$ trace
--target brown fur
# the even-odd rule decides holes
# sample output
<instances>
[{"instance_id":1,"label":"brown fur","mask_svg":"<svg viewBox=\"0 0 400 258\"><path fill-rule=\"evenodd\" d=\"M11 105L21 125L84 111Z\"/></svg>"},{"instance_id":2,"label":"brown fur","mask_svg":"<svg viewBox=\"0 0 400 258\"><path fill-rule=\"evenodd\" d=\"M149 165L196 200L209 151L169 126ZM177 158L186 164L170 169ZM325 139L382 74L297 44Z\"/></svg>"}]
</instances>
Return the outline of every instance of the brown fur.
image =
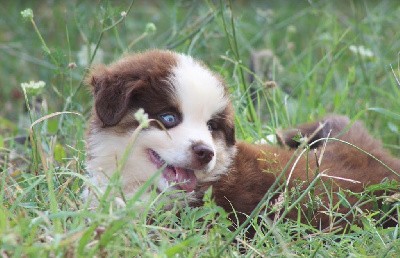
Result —
<instances>
[{"instance_id":1,"label":"brown fur","mask_svg":"<svg viewBox=\"0 0 400 258\"><path fill-rule=\"evenodd\" d=\"M299 185L304 190L314 178L316 170L329 176L339 177L344 179L334 179L326 177L320 178L333 193L327 193L321 182L316 184L313 196L318 196L322 204L314 209L309 222L316 227L323 229L329 228L332 224L340 219L324 213L329 210L322 205L333 207L340 201L336 193L341 189L344 191L348 190L354 193L359 193L365 190L367 186L380 183L385 179L400 180L399 176L392 172L370 156L353 147L339 141L329 141L324 149L321 144L317 144L316 155L313 151L309 152L307 161L307 154L303 155L295 166L288 186L289 190ZM203 190L211 185L213 189L213 196L217 204L229 211L235 210L241 223L246 217L240 213L249 215L254 209L274 182L294 154L294 150L282 147L265 145L256 145L240 142L237 146L237 153L235 161L229 171L216 182L202 186ZM348 118L341 116L331 116L322 121L326 124L313 139L336 136L340 139L355 145L377 158L398 173L400 173L400 160L393 158L388 152L384 150L379 142L371 137L359 121L350 126ZM318 122L299 126L296 130L290 130L282 134L285 143L289 143L289 146L297 146L291 137L295 135L294 131L300 132L304 135L311 135L318 127L320 123ZM281 181L281 185L285 184L294 163L292 161ZM347 200L352 207L358 199L350 194L347 194ZM342 203L336 211L345 214L350 210ZM305 206L307 196L301 205L303 210L302 221L306 222L306 210ZM296 219L299 211L295 209L288 214L287 218ZM350 222L354 219L350 215L337 224L344 226L346 221ZM270 208L272 204L278 200L277 194L265 207ZM369 203L361 207L365 212L373 206ZM321 164L317 164L315 156L319 157L322 153L323 157ZM333 196L332 203L330 203L329 195ZM352 182L348 180L355 180L359 183ZM277 215L272 213L271 218ZM377 192L378 196L383 193Z\"/></svg>"},{"instance_id":2,"label":"brown fur","mask_svg":"<svg viewBox=\"0 0 400 258\"><path fill-rule=\"evenodd\" d=\"M170 75L171 67L175 65L176 61L172 53L155 50L127 57L107 67L96 67L88 77L88 84L92 85L95 102L94 106L96 115L95 120L100 120L103 127L109 127L117 125L122 128L131 126L129 122L119 123L124 117L129 110L136 109L140 107L145 109L151 119L154 114L165 108L170 108L174 106L174 99L172 85L168 84L165 80Z\"/></svg>"}]
</instances>

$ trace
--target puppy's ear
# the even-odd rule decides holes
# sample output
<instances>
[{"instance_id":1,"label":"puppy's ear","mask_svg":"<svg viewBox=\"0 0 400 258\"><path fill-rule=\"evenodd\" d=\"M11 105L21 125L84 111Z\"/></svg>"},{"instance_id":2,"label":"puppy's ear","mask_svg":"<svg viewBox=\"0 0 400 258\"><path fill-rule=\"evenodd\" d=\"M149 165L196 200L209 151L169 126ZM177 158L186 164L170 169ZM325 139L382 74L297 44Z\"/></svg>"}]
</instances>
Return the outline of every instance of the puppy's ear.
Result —
<instances>
[{"instance_id":1,"label":"puppy's ear","mask_svg":"<svg viewBox=\"0 0 400 258\"><path fill-rule=\"evenodd\" d=\"M144 86L144 82L142 80L117 74L112 74L104 67L99 67L90 74L86 80L87 83L91 85L94 98L94 104L96 113L98 117L102 122L105 127L118 124L130 108L132 96L136 91Z\"/></svg>"}]
</instances>

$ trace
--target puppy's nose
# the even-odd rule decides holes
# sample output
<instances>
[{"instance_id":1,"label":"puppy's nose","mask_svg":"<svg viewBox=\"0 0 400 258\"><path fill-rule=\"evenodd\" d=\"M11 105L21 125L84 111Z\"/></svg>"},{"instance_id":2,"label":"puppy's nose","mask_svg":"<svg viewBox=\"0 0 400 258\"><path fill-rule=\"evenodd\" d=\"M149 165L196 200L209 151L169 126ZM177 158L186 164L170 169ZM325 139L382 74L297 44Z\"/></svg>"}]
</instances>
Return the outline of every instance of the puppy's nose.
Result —
<instances>
[{"instance_id":1,"label":"puppy's nose","mask_svg":"<svg viewBox=\"0 0 400 258\"><path fill-rule=\"evenodd\" d=\"M208 146L200 143L201 144L194 144L192 147L195 157L199 162L201 165L205 165L210 162L214 155L214 152L211 147Z\"/></svg>"}]
</instances>

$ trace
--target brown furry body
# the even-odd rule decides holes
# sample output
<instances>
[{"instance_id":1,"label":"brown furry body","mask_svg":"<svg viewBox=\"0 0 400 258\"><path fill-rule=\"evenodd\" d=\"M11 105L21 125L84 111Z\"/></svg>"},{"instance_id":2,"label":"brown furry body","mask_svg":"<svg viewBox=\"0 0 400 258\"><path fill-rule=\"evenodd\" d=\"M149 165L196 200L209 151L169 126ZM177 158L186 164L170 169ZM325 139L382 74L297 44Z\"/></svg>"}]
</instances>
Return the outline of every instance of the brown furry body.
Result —
<instances>
[{"instance_id":1,"label":"brown furry body","mask_svg":"<svg viewBox=\"0 0 400 258\"><path fill-rule=\"evenodd\" d=\"M367 132L360 122L356 122L351 126L349 118L341 116L330 116L321 121L326 123L319 132L316 131L321 122L300 125L297 129L284 132L281 136L280 143L293 148L300 144L292 139L298 131L304 136L318 132L308 141L310 142L321 139L310 147L317 146L316 151L305 152L299 157L298 162L294 165L295 159L289 162L294 154L294 149L276 146L250 144L243 142L237 143L237 153L234 163L227 174L221 177L219 181L202 187L207 189L211 184L213 188L213 196L217 204L228 211L236 211L241 222L246 218L239 213L249 215L254 209L288 164L286 172L278 186L284 184L289 191L294 187L299 186L303 189L307 188L310 182L320 173L320 179L316 184L312 195L320 200L306 219L307 209L304 205L310 196L305 197L300 206L302 210L302 220L322 229L330 229L334 226L343 226L356 222L351 214L356 211L351 212L342 219L357 202L358 198L351 194L363 192L369 186L380 183L385 179L399 181L400 165L400 160L393 157ZM347 203L337 204L341 201L336 194L341 190L347 193ZM292 219L297 219L299 209L293 209L286 217ZM372 200L363 205L357 205L364 211L370 210L372 206ZM338 137L342 141L329 140L324 147L324 137ZM267 205L267 209L279 199L275 194ZM371 155L364 153L353 146L356 146ZM383 191L373 193L379 197ZM392 218L391 222L396 223L398 218ZM338 216L333 215L332 212L343 214ZM271 218L276 217L277 213L272 213ZM322 155L321 164L317 161ZM283 192L284 186L280 192ZM391 171L388 167L395 171Z\"/></svg>"}]
</instances>

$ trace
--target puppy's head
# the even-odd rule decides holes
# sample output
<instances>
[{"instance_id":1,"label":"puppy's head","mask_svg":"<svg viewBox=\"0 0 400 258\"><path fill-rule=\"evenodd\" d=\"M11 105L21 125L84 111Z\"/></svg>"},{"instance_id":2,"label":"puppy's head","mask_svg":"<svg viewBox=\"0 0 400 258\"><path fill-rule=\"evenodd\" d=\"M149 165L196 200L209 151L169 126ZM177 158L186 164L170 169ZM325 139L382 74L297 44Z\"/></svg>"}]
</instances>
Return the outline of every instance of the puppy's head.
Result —
<instances>
[{"instance_id":1,"label":"puppy's head","mask_svg":"<svg viewBox=\"0 0 400 258\"><path fill-rule=\"evenodd\" d=\"M97 67L91 73L87 81L92 87L94 98L93 115L88 137L88 169L94 172L98 171L109 176L114 172L117 160L121 159L129 138L138 125L134 118L134 113L142 107L150 118L159 122L151 122L149 127L140 132L122 172L123 188L126 194L131 194L157 171L163 167L162 173L157 182L158 189L162 191L169 187L190 192L194 190L197 183L214 180L227 171L235 151L234 124L233 112L226 86L224 82L199 62L189 56L167 51L154 50L128 56L108 66Z\"/></svg>"}]
</instances>

